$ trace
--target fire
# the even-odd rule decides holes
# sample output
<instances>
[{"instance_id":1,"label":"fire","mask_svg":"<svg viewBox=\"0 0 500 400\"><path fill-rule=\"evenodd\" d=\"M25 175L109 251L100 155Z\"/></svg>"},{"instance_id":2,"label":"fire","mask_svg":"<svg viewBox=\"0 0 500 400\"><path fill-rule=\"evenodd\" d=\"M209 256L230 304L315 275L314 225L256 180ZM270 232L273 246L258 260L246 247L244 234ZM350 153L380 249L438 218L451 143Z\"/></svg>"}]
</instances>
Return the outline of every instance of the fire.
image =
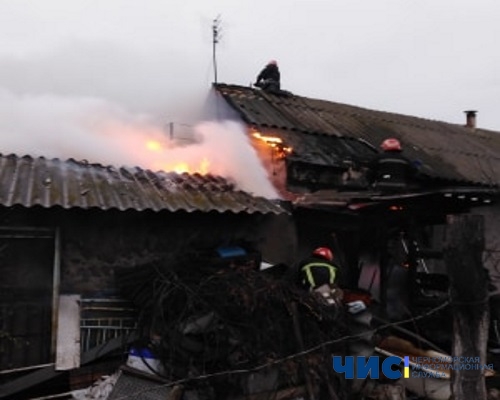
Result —
<instances>
[{"instance_id":1,"label":"fire","mask_svg":"<svg viewBox=\"0 0 500 400\"><path fill-rule=\"evenodd\" d=\"M162 151L163 150L163 146L162 145L159 141L153 140L148 140L146 143L146 148L151 151L158 152Z\"/></svg>"},{"instance_id":2,"label":"fire","mask_svg":"<svg viewBox=\"0 0 500 400\"><path fill-rule=\"evenodd\" d=\"M199 173L205 175L209 173L210 162L207 157L203 157L200 161L196 160L191 162L185 161L170 163L166 163L162 161L158 163L155 163L154 168L165 171L172 171L180 174L183 173ZM165 158L169 158L168 157L165 146L159 141L155 140L147 140L145 144L146 149L150 152L159 153L165 152Z\"/></svg>"},{"instance_id":3,"label":"fire","mask_svg":"<svg viewBox=\"0 0 500 400\"><path fill-rule=\"evenodd\" d=\"M204 157L201 162L200 165L200 170L199 172L203 175L204 175L208 174L209 170L210 163L208 159L205 157Z\"/></svg>"},{"instance_id":4,"label":"fire","mask_svg":"<svg viewBox=\"0 0 500 400\"><path fill-rule=\"evenodd\" d=\"M255 132L251 135L258 139L264 141L264 142L269 144L271 147L275 147L279 144L282 144L282 139L278 137L268 136L264 136L259 132Z\"/></svg>"},{"instance_id":5,"label":"fire","mask_svg":"<svg viewBox=\"0 0 500 400\"><path fill-rule=\"evenodd\" d=\"M190 172L189 166L187 163L181 162L183 163L176 164L172 169L174 172L179 173Z\"/></svg>"},{"instance_id":6,"label":"fire","mask_svg":"<svg viewBox=\"0 0 500 400\"><path fill-rule=\"evenodd\" d=\"M209 172L210 161L205 157L197 164L191 165L186 162L182 162L178 163L171 167L163 168L167 171L171 170L177 173L199 173L206 176Z\"/></svg>"},{"instance_id":7,"label":"fire","mask_svg":"<svg viewBox=\"0 0 500 400\"><path fill-rule=\"evenodd\" d=\"M253 137L265 143L269 146L276 151L276 155L278 159L284 159L287 155L292 154L293 148L284 144L282 139L278 137L272 136L265 136L255 130L252 134Z\"/></svg>"}]
</instances>

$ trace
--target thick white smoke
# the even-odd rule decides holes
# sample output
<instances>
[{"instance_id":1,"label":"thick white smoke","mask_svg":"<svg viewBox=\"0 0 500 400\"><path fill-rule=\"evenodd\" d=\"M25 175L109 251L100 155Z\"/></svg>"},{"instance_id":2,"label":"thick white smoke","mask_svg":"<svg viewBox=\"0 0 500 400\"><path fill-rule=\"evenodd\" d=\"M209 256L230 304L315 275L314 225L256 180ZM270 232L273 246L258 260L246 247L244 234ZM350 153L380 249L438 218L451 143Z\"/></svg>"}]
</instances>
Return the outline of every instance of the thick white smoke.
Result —
<instances>
[{"instance_id":1,"label":"thick white smoke","mask_svg":"<svg viewBox=\"0 0 500 400\"><path fill-rule=\"evenodd\" d=\"M279 197L273 186L268 179L267 174L259 159L255 150L251 145L246 135L245 128L239 123L232 121L226 121L222 123L206 122L198 125L196 129L202 136L203 140L200 146L200 153L193 149L195 154L201 154L208 149L211 156L209 160L210 164L209 170L219 175L230 177L240 184L241 189L269 198L275 198Z\"/></svg>"},{"instance_id":2,"label":"thick white smoke","mask_svg":"<svg viewBox=\"0 0 500 400\"><path fill-rule=\"evenodd\" d=\"M197 142L181 146L169 139L167 125L154 120L151 116L127 113L123 108L101 99L50 95L17 95L5 90L0 90L0 153L5 154L29 155L63 159L71 158L115 166L137 166L155 171L160 170L177 170L180 163L189 172L205 171L233 179L239 188L257 195L272 198L278 197L245 133L243 126L235 122L205 122L194 126Z\"/></svg>"}]
</instances>

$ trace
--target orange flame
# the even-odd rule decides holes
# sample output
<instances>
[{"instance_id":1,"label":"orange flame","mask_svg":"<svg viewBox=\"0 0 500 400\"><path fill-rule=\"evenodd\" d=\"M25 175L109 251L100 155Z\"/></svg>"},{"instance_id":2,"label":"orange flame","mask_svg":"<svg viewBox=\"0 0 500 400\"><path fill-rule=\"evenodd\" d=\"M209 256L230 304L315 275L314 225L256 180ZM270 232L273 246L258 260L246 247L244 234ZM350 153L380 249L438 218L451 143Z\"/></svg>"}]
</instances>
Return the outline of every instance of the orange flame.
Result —
<instances>
[{"instance_id":1,"label":"orange flame","mask_svg":"<svg viewBox=\"0 0 500 400\"><path fill-rule=\"evenodd\" d=\"M252 135L256 138L263 141L268 144L272 147L276 147L277 144L281 144L282 143L282 139L278 137L268 136L264 136L259 132L254 132Z\"/></svg>"},{"instance_id":2,"label":"orange flame","mask_svg":"<svg viewBox=\"0 0 500 400\"><path fill-rule=\"evenodd\" d=\"M292 153L293 147L285 146L282 139L278 137L272 136L263 136L259 131L255 131L251 134L255 138L262 141L272 148L276 150L276 154L278 159L284 159L287 155Z\"/></svg>"},{"instance_id":3,"label":"orange flame","mask_svg":"<svg viewBox=\"0 0 500 400\"><path fill-rule=\"evenodd\" d=\"M186 162L181 162L176 164L172 167L165 168L166 171L171 170L177 173L198 173L206 176L209 172L210 161L205 157L197 164L190 164Z\"/></svg>"},{"instance_id":4,"label":"orange flame","mask_svg":"<svg viewBox=\"0 0 500 400\"><path fill-rule=\"evenodd\" d=\"M176 164L172 169L174 172L179 173L190 172L189 166L187 163L181 162L183 163Z\"/></svg>"},{"instance_id":5,"label":"orange flame","mask_svg":"<svg viewBox=\"0 0 500 400\"><path fill-rule=\"evenodd\" d=\"M166 171L172 171L180 174L183 173L199 173L205 175L209 173L210 162L207 157L203 157L201 161L197 162L192 162L184 161L176 163L163 163L157 164L156 168ZM147 140L145 144L146 149L152 152L159 153L165 150L164 145L160 141L154 140Z\"/></svg>"},{"instance_id":6,"label":"orange flame","mask_svg":"<svg viewBox=\"0 0 500 400\"><path fill-rule=\"evenodd\" d=\"M152 140L148 140L146 143L146 148L151 151L158 152L160 152L163 148L162 149L162 144L158 141Z\"/></svg>"}]
</instances>

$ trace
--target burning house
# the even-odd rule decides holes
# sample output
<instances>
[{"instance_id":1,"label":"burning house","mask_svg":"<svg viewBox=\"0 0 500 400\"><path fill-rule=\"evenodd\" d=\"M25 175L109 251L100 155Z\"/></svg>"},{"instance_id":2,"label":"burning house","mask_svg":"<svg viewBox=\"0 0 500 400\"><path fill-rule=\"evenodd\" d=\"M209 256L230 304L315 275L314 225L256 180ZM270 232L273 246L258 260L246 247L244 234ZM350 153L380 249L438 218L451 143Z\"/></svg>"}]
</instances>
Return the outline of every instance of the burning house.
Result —
<instances>
[{"instance_id":1,"label":"burning house","mask_svg":"<svg viewBox=\"0 0 500 400\"><path fill-rule=\"evenodd\" d=\"M165 143L157 138L146 142L153 164L150 169L114 167L80 161L0 155L0 206L2 213L0 256L2 273L0 344L0 398L26 399L88 386L90 382L119 368L125 374L114 380L114 399L131 396L131 385L158 398L178 398L177 391L196 389L195 398L231 399L246 396L289 398L325 396L346 398L349 391L344 381L329 368L331 353L343 354L349 336L371 331L372 321L351 319L346 325L343 304L327 305L299 287L290 275L299 260L317 246L331 247L341 268L340 280L345 302L362 298L373 306L373 322L379 325L410 318L412 327L448 351L451 326L448 310L443 308L421 321L411 319L446 301L449 284L443 253L443 239L448 215L475 213L486 216L486 264L494 281L499 260L500 134L476 128L475 113L469 110L465 126L371 110L297 96L287 92L270 93L249 87L215 84L209 99L210 116L222 122L202 138L216 150L211 158L195 150L199 139L191 136L181 155L194 163L165 164ZM388 137L397 138L420 174L411 190L389 194L373 189L367 178L371 161L379 152L378 145ZM370 335L348 344L362 355L374 350ZM128 353L150 376L129 375L124 364ZM251 144L250 158L220 150ZM146 361L153 344L162 366L154 369ZM266 180L251 173L263 169ZM233 156L234 163L221 162ZM411 334L406 324L400 328Z\"/></svg>"},{"instance_id":2,"label":"burning house","mask_svg":"<svg viewBox=\"0 0 500 400\"><path fill-rule=\"evenodd\" d=\"M228 108L232 113L225 113L247 124L247 133L281 196L291 201L298 234L298 256L305 254L315 246L326 244L334 248L342 266L342 284L347 287L367 290L384 305L387 317L395 320L415 315L431 304L438 304L447 294L447 280L443 258L443 237L447 215L473 213L485 216L486 226L485 264L497 289L500 241L498 230L500 222L500 133L477 127L476 111L467 111L463 125L454 124L374 110L294 95L288 92L272 93L248 87L216 83L213 88L215 106L222 110ZM412 190L387 196L372 188L366 178L372 159L380 152L379 146L386 138L396 138L402 143L404 153L418 169L419 178ZM441 324L448 333L433 332L432 336L437 342L448 339L451 325Z\"/></svg>"},{"instance_id":3,"label":"burning house","mask_svg":"<svg viewBox=\"0 0 500 400\"><path fill-rule=\"evenodd\" d=\"M38 397L84 386L106 373L112 373L124 359L105 358L116 351L125 349L137 324L137 310L120 289L116 279L121 271L137 268L163 260L170 260L198 254L208 254L216 260L236 248L240 255L256 253L249 260L260 263L261 257L279 258L293 247L294 243L281 240L278 245L272 237L288 223L289 213L277 202L254 196L240 190L226 179L212 175L158 172L137 168L118 168L80 161L0 155L1 256L0 381L0 398L5 399ZM281 247L281 255L271 253ZM135 281L133 287L140 286L141 281Z\"/></svg>"},{"instance_id":4,"label":"burning house","mask_svg":"<svg viewBox=\"0 0 500 400\"><path fill-rule=\"evenodd\" d=\"M241 86L219 84L214 86L217 107L232 109L232 115L245 123L251 140L268 172L270 178L282 197L293 202L297 224L314 224L313 231L328 224L327 231L346 232L345 246L348 265L356 265L359 260L349 259L350 247L354 246L356 254L391 226L391 222L402 220L420 228L433 226L437 229L446 214L473 211L488 215L488 249L500 248L498 235L495 228L498 224L498 199L500 180L500 133L476 128L475 112L469 111L464 126L409 116L365 109L348 105L298 96L285 92L281 95ZM380 143L388 137L397 138L402 144L405 155L417 165L421 176L418 187L409 195L381 199L370 187L365 177L371 159L377 154ZM298 233L304 238L299 244L301 249L310 245L307 241L311 231L299 228ZM353 238L347 231L356 231ZM491 259L493 265L499 261ZM493 252L488 256L495 257Z\"/></svg>"}]
</instances>

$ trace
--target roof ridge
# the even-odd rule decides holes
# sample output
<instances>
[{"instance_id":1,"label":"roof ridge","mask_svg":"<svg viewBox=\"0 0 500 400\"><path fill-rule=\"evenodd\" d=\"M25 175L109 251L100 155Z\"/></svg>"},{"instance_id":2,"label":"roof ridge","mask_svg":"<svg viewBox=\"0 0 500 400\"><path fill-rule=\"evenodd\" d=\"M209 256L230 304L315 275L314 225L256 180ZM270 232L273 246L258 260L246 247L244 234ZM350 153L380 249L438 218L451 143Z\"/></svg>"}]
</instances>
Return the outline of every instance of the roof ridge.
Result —
<instances>
[{"instance_id":1,"label":"roof ridge","mask_svg":"<svg viewBox=\"0 0 500 400\"><path fill-rule=\"evenodd\" d=\"M469 182L483 182L483 174L477 168L469 170L467 166L472 156L479 161L483 158L485 162L493 164L487 174L491 180L500 183L500 157L500 132L484 129L472 129L459 124L400 113L372 109L360 106L292 94L283 96L260 92L251 88L234 85L221 84L214 86L232 109L249 125L274 129L294 135L295 160L312 161L306 156L314 146L321 154L322 160L329 165L335 165L342 157L365 158L364 147L357 146L339 150L336 143L325 142L303 136L304 134L321 135L360 139L374 147L388 137L395 137L402 141L410 156L425 160L425 164L437 171L446 179L463 179ZM304 155L299 156L299 148Z\"/></svg>"},{"instance_id":2,"label":"roof ridge","mask_svg":"<svg viewBox=\"0 0 500 400\"><path fill-rule=\"evenodd\" d=\"M400 117L411 120L425 122L423 123L442 124L455 128L463 128L466 132L471 130L464 125L463 125L442 120L422 117L408 114L369 108L363 106L355 105L319 98L294 94L289 97L277 98L273 98L272 101L286 101L287 99L296 100L301 100L310 110L321 111L331 113L332 111L326 108L311 106L309 102L325 103L342 107L349 109L355 109L365 113L364 117L381 120L384 120L391 123L409 126L421 127L421 125L405 123L399 120L390 119L376 117L370 114L375 114L392 116L397 118ZM213 85L217 88L237 88L243 90L250 90L254 94L258 93L262 90L253 88L249 86L243 86L232 84L218 83ZM476 128L475 132L488 133L500 133L500 131L490 130L492 129ZM334 111L333 113L347 115L356 116L357 114Z\"/></svg>"},{"instance_id":3,"label":"roof ridge","mask_svg":"<svg viewBox=\"0 0 500 400\"><path fill-rule=\"evenodd\" d=\"M297 98L302 100L310 109L321 112L327 112L340 115L361 116L357 113L346 111L333 111L326 109L328 108L311 106L307 101L316 102L324 102L329 104L343 107L349 110L357 110L362 112L364 118L375 119L385 121L396 124L409 126L422 127L422 124L418 124L406 123L398 119L398 117L403 117L406 119L424 123L441 124L453 127L454 128L463 128L468 131L470 130L467 126L441 120L428 118L390 111L368 108L363 106L355 105L322 99L318 99L310 97L295 95ZM495 133L500 133L500 132L478 128L475 132L480 131ZM394 118L382 118L383 115Z\"/></svg>"}]
</instances>

